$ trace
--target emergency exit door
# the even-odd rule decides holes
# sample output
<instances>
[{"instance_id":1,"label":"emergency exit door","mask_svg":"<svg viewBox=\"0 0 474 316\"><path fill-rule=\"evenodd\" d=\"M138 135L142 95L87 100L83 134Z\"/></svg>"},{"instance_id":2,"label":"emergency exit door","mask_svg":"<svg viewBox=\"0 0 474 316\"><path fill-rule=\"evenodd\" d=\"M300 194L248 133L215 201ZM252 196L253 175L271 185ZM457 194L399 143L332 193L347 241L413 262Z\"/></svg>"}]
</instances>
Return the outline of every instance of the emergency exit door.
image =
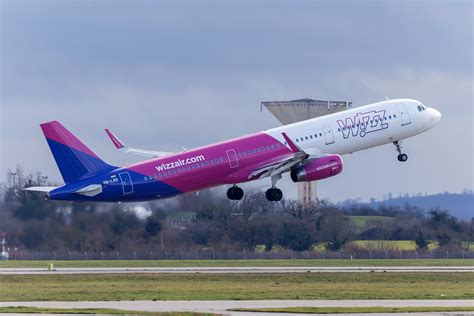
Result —
<instances>
[{"instance_id":1,"label":"emergency exit door","mask_svg":"<svg viewBox=\"0 0 474 316\"><path fill-rule=\"evenodd\" d=\"M408 112L405 105L403 104L397 104L397 109L399 113L401 121L401 124L402 126L411 124L411 120Z\"/></svg>"}]
</instances>

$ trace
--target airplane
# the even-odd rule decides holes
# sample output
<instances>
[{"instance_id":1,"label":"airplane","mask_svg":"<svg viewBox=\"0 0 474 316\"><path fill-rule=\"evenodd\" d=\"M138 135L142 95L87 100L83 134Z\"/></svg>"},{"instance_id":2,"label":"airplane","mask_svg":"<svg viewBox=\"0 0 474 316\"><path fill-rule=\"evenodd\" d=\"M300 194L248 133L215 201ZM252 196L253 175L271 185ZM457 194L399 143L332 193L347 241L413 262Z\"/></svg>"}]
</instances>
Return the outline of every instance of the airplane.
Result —
<instances>
[{"instance_id":1,"label":"airplane","mask_svg":"<svg viewBox=\"0 0 474 316\"><path fill-rule=\"evenodd\" d=\"M394 99L375 103L283 126L225 141L176 153L143 150L128 147L107 128L106 132L117 149L125 153L148 157L148 160L121 167L112 166L101 159L82 142L57 121L46 122L40 125L65 184L58 187L30 187L25 190L45 193L45 198L53 200L110 202L133 202L173 197L180 194L228 184L227 197L232 200L241 200L245 194L238 184L264 178L271 179L271 186L266 192L266 198L270 201L280 201L284 194L275 186L285 172L289 172L293 182L316 181L339 175L343 168L342 155L351 153L386 144L393 143L398 154L397 158L401 162L407 161L408 157L402 150L401 141L424 132L438 124L442 118L440 112L413 99Z\"/></svg>"}]
</instances>

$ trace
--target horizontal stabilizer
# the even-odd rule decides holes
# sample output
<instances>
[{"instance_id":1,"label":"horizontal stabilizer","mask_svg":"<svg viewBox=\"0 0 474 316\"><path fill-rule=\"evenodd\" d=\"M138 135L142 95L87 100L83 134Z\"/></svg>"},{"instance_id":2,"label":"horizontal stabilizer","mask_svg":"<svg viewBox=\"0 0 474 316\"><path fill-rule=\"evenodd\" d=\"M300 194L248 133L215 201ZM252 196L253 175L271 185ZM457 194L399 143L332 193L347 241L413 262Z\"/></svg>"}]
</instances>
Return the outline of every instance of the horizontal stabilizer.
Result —
<instances>
[{"instance_id":1,"label":"horizontal stabilizer","mask_svg":"<svg viewBox=\"0 0 474 316\"><path fill-rule=\"evenodd\" d=\"M49 186L34 186L32 187L24 188L23 190L27 191L42 192L46 192L46 193L51 191L59 187Z\"/></svg>"},{"instance_id":2,"label":"horizontal stabilizer","mask_svg":"<svg viewBox=\"0 0 474 316\"><path fill-rule=\"evenodd\" d=\"M114 144L117 149L125 153L130 154L146 157L153 158L161 157L162 156L172 154L171 152L167 152L155 151L145 150L141 149L131 148L125 145L113 132L108 129L104 129L109 137Z\"/></svg>"},{"instance_id":3,"label":"horizontal stabilizer","mask_svg":"<svg viewBox=\"0 0 474 316\"><path fill-rule=\"evenodd\" d=\"M99 184L92 184L75 191L75 193L76 193L87 196L94 196L100 194L102 191L102 186Z\"/></svg>"}]
</instances>

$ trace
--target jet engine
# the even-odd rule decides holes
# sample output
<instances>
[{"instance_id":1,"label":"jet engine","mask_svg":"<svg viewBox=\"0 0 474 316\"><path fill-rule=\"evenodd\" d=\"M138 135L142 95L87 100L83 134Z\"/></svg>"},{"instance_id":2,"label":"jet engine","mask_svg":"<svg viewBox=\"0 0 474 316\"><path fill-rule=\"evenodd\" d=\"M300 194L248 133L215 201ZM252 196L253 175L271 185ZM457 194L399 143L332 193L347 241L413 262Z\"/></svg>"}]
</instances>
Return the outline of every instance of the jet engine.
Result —
<instances>
[{"instance_id":1,"label":"jet engine","mask_svg":"<svg viewBox=\"0 0 474 316\"><path fill-rule=\"evenodd\" d=\"M315 159L304 165L296 168L292 170L290 174L293 181L296 182L313 181L320 180L334 176L342 172L343 166L342 159L340 155L334 154L336 155L330 155Z\"/></svg>"}]
</instances>

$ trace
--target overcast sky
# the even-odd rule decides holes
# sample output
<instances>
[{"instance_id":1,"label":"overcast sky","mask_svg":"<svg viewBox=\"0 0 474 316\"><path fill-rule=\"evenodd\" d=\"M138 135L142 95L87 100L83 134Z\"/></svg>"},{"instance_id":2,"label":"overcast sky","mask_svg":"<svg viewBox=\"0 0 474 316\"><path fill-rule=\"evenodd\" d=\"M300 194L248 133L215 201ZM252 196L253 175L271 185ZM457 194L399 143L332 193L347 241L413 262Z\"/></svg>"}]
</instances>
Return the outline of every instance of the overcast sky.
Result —
<instances>
[{"instance_id":1,"label":"overcast sky","mask_svg":"<svg viewBox=\"0 0 474 316\"><path fill-rule=\"evenodd\" d=\"M58 182L61 178L38 125L44 121L59 120L109 163L116 165L137 160L117 152L102 129L107 127L116 132L122 140L133 146L157 150L173 151L202 145L280 125L268 111L259 112L262 100L288 100L300 98L329 99L351 99L356 107L388 98L414 98L441 111L444 118L436 128L403 143L409 162L399 164L393 144L344 156L345 168L341 175L318 183L319 195L337 201L352 198L382 197L386 193L459 191L473 188L473 1L234 1L0 1L1 17L1 179L5 179L5 169L20 164L28 172L42 171ZM287 178L282 185L289 197L294 197L296 190ZM270 186L270 179L257 182L254 187L263 190Z\"/></svg>"}]
</instances>

